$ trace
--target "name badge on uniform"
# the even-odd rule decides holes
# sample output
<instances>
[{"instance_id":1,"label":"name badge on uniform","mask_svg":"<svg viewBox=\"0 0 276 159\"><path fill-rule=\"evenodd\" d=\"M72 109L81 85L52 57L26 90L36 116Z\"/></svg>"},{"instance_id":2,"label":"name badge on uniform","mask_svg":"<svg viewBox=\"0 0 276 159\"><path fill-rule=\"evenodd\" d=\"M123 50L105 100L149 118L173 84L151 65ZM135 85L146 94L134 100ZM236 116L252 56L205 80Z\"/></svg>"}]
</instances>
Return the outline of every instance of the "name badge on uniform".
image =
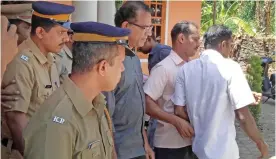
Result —
<instances>
[{"instance_id":1,"label":"name badge on uniform","mask_svg":"<svg viewBox=\"0 0 276 159\"><path fill-rule=\"evenodd\" d=\"M54 116L53 121L54 122L61 124L63 124L65 121L66 120L62 118L57 116Z\"/></svg>"}]
</instances>

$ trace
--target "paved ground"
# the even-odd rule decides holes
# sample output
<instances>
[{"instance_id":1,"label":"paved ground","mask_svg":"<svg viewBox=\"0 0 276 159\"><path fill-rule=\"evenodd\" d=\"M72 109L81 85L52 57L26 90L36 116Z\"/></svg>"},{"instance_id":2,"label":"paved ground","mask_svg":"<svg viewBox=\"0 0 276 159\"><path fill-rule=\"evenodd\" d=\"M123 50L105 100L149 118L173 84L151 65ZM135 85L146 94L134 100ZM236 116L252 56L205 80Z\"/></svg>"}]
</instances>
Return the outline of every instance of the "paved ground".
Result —
<instances>
[{"instance_id":1,"label":"paved ground","mask_svg":"<svg viewBox=\"0 0 276 159\"><path fill-rule=\"evenodd\" d=\"M274 100L270 100L263 104L262 107L262 114L260 118L260 128L265 139L270 148L269 149L270 156L274 156L275 154L275 102ZM256 159L258 158L260 154L256 146L245 134L241 129L238 124L236 124L237 134L237 141L239 146L241 159Z\"/></svg>"}]
</instances>

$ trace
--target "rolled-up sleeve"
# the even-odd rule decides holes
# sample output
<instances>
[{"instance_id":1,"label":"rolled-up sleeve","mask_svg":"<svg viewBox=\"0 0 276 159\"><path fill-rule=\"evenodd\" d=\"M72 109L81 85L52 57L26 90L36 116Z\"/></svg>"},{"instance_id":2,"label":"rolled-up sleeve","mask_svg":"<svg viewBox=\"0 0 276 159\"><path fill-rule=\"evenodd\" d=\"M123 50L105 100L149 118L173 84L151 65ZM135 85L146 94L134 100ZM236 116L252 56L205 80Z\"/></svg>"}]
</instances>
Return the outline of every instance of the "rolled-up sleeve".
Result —
<instances>
[{"instance_id":1,"label":"rolled-up sleeve","mask_svg":"<svg viewBox=\"0 0 276 159\"><path fill-rule=\"evenodd\" d=\"M186 95L185 84L184 67L182 67L178 73L176 79L175 87L175 91L172 97L171 98L172 102L176 105L181 106L185 106L186 104Z\"/></svg>"}]
</instances>

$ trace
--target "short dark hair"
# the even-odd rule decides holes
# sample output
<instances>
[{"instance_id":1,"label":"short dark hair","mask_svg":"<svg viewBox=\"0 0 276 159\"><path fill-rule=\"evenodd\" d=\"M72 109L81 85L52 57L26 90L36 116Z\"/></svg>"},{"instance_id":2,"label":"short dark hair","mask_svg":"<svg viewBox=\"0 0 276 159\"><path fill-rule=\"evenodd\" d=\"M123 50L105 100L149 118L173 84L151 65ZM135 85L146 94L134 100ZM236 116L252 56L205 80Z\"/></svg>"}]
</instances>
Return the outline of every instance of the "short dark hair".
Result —
<instances>
[{"instance_id":1,"label":"short dark hair","mask_svg":"<svg viewBox=\"0 0 276 159\"><path fill-rule=\"evenodd\" d=\"M214 25L210 27L204 35L203 38L204 43L204 47L205 49L209 48L213 48L217 47L218 44L225 40L228 40L232 38L232 31L227 27L223 25Z\"/></svg>"},{"instance_id":2,"label":"short dark hair","mask_svg":"<svg viewBox=\"0 0 276 159\"><path fill-rule=\"evenodd\" d=\"M173 44L176 40L178 35L182 33L183 34L187 37L188 36L191 34L191 26L193 26L197 28L199 27L193 22L189 21L182 21L177 23L176 23L172 29L171 32L171 37Z\"/></svg>"},{"instance_id":3,"label":"short dark hair","mask_svg":"<svg viewBox=\"0 0 276 159\"><path fill-rule=\"evenodd\" d=\"M35 35L36 33L36 29L39 27L43 27L41 28L45 29L46 32L50 31L50 29L59 24L53 22L50 20L46 18L39 17L35 15L32 15L31 31L31 35Z\"/></svg>"},{"instance_id":4,"label":"short dark hair","mask_svg":"<svg viewBox=\"0 0 276 159\"><path fill-rule=\"evenodd\" d=\"M18 25L22 22L25 22L19 19L9 19L10 24Z\"/></svg>"},{"instance_id":5,"label":"short dark hair","mask_svg":"<svg viewBox=\"0 0 276 159\"><path fill-rule=\"evenodd\" d=\"M114 59L119 54L119 50L117 45L113 44L98 44L87 42L74 42L73 45L72 56L73 54L72 73L82 73L91 71L92 68L97 64L103 60L107 60L110 65L113 65Z\"/></svg>"},{"instance_id":6,"label":"short dark hair","mask_svg":"<svg viewBox=\"0 0 276 159\"><path fill-rule=\"evenodd\" d=\"M115 26L117 27L121 27L122 23L125 21L136 21L137 11L139 10L143 10L143 11L151 13L151 11L149 7L142 1L126 1L117 11L115 15L115 20L114 18Z\"/></svg>"}]
</instances>

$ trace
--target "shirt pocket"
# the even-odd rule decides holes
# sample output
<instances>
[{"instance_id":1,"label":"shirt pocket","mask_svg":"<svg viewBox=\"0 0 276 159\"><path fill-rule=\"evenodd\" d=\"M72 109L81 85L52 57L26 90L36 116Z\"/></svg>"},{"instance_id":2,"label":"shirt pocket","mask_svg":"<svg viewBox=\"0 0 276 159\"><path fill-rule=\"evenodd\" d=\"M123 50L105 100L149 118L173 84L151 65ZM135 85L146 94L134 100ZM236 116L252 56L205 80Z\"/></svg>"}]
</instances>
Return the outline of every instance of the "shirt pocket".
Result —
<instances>
[{"instance_id":1,"label":"shirt pocket","mask_svg":"<svg viewBox=\"0 0 276 159\"><path fill-rule=\"evenodd\" d=\"M92 142L91 145L92 146L88 145L88 148L82 151L81 154L81 158L84 159L89 159L87 158L96 159L102 159L100 145L101 145L100 142L101 144L100 140L99 140Z\"/></svg>"}]
</instances>

